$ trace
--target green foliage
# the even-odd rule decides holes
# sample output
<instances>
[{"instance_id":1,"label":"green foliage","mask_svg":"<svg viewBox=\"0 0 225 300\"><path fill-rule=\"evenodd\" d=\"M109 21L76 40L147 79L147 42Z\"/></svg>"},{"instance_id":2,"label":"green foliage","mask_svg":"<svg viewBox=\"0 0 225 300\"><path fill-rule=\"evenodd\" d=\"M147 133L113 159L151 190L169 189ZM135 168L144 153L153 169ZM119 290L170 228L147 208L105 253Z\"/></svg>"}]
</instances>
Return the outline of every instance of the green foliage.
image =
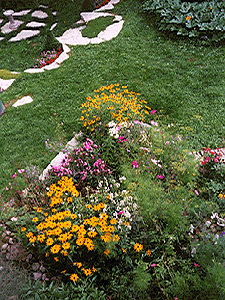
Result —
<instances>
[{"instance_id":1,"label":"green foliage","mask_svg":"<svg viewBox=\"0 0 225 300\"><path fill-rule=\"evenodd\" d=\"M207 41L212 41L217 42L225 38L224 30L225 32L225 28L224 7L225 9L224 1L211 1L191 2L184 2L180 0L164 0L160 1L154 0L149 1L145 1L142 7L145 12L151 13L155 13L157 16L157 20L159 24L159 30L163 30L174 31L179 35L191 37L197 37Z\"/></svg>"},{"instance_id":2,"label":"green foliage","mask_svg":"<svg viewBox=\"0 0 225 300\"><path fill-rule=\"evenodd\" d=\"M53 33L50 29L43 29L45 37L45 43L43 49L43 51L47 51L55 49L56 50L57 50L61 47L61 43L59 43L59 42L55 37Z\"/></svg>"}]
</instances>

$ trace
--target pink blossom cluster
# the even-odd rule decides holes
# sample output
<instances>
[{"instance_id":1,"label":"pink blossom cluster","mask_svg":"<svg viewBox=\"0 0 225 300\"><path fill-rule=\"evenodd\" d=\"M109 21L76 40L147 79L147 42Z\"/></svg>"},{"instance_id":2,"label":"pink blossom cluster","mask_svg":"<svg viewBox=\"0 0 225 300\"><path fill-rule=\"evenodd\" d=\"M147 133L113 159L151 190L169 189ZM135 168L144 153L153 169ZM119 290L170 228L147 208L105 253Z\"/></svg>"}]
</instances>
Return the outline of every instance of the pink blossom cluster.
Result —
<instances>
[{"instance_id":1,"label":"pink blossom cluster","mask_svg":"<svg viewBox=\"0 0 225 300\"><path fill-rule=\"evenodd\" d=\"M215 155L215 157L212 157L212 161L213 160L216 162L221 162L221 157L223 154L219 148L215 149L217 150L212 150L209 148L203 147L203 151L204 153L208 153L212 155ZM204 160L203 162L202 160L202 165L203 165L210 161L211 160L210 156L207 156Z\"/></svg>"},{"instance_id":2,"label":"pink blossom cluster","mask_svg":"<svg viewBox=\"0 0 225 300\"><path fill-rule=\"evenodd\" d=\"M65 155L64 159L62 161L59 166L52 166L51 172L55 175L57 175L61 177L61 176L70 175L72 174L72 172L69 168L70 163L71 159L68 155Z\"/></svg>"}]
</instances>

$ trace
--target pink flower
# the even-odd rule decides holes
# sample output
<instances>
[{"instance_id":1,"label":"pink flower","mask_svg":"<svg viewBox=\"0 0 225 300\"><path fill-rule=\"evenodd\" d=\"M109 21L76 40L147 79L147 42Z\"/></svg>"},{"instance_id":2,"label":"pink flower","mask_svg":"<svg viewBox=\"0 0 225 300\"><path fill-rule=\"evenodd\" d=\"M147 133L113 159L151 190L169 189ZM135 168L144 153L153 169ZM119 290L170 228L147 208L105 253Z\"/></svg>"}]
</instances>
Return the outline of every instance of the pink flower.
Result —
<instances>
[{"instance_id":1,"label":"pink flower","mask_svg":"<svg viewBox=\"0 0 225 300\"><path fill-rule=\"evenodd\" d=\"M132 162L133 166L133 168L138 168L138 162L136 160Z\"/></svg>"},{"instance_id":2,"label":"pink flower","mask_svg":"<svg viewBox=\"0 0 225 300\"><path fill-rule=\"evenodd\" d=\"M119 215L125 212L123 211L120 212L116 214Z\"/></svg>"},{"instance_id":3,"label":"pink flower","mask_svg":"<svg viewBox=\"0 0 225 300\"><path fill-rule=\"evenodd\" d=\"M13 217L12 216L11 221L17 221L19 219L15 217Z\"/></svg>"},{"instance_id":4,"label":"pink flower","mask_svg":"<svg viewBox=\"0 0 225 300\"><path fill-rule=\"evenodd\" d=\"M163 176L158 174L157 177L158 178L163 179L165 177Z\"/></svg>"},{"instance_id":5,"label":"pink flower","mask_svg":"<svg viewBox=\"0 0 225 300\"><path fill-rule=\"evenodd\" d=\"M155 267L157 265L153 263L152 265L151 263L151 267Z\"/></svg>"},{"instance_id":6,"label":"pink flower","mask_svg":"<svg viewBox=\"0 0 225 300\"><path fill-rule=\"evenodd\" d=\"M166 140L165 145L168 145L169 143L169 141L167 141Z\"/></svg>"},{"instance_id":7,"label":"pink flower","mask_svg":"<svg viewBox=\"0 0 225 300\"><path fill-rule=\"evenodd\" d=\"M6 190L9 190L8 186L7 188L6 186Z\"/></svg>"},{"instance_id":8,"label":"pink flower","mask_svg":"<svg viewBox=\"0 0 225 300\"><path fill-rule=\"evenodd\" d=\"M151 113L152 116L156 111L157 110L153 110L149 113Z\"/></svg>"},{"instance_id":9,"label":"pink flower","mask_svg":"<svg viewBox=\"0 0 225 300\"><path fill-rule=\"evenodd\" d=\"M198 191L196 190L194 191L196 195L199 195Z\"/></svg>"},{"instance_id":10,"label":"pink flower","mask_svg":"<svg viewBox=\"0 0 225 300\"><path fill-rule=\"evenodd\" d=\"M16 172L12 177L12 178L16 178L17 174Z\"/></svg>"},{"instance_id":11,"label":"pink flower","mask_svg":"<svg viewBox=\"0 0 225 300\"><path fill-rule=\"evenodd\" d=\"M18 172L21 174L25 172L25 170L23 169L18 169Z\"/></svg>"},{"instance_id":12,"label":"pink flower","mask_svg":"<svg viewBox=\"0 0 225 300\"><path fill-rule=\"evenodd\" d=\"M153 121L152 119L151 124L154 126L158 126L158 123Z\"/></svg>"},{"instance_id":13,"label":"pink flower","mask_svg":"<svg viewBox=\"0 0 225 300\"><path fill-rule=\"evenodd\" d=\"M195 263L194 262L194 266L200 267L200 265L199 265Z\"/></svg>"}]
</instances>

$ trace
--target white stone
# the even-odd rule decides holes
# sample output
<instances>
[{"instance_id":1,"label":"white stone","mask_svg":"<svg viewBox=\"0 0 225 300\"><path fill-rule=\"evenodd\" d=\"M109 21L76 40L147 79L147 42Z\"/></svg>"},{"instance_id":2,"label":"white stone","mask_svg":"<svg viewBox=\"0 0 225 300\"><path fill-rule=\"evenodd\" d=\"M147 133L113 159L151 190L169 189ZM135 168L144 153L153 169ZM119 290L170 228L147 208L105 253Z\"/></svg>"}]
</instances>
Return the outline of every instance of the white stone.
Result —
<instances>
[{"instance_id":1,"label":"white stone","mask_svg":"<svg viewBox=\"0 0 225 300\"><path fill-rule=\"evenodd\" d=\"M15 12L14 11L13 16L21 16L26 15L32 10L28 9L30 10L24 10L19 12Z\"/></svg>"},{"instance_id":2,"label":"white stone","mask_svg":"<svg viewBox=\"0 0 225 300\"><path fill-rule=\"evenodd\" d=\"M20 74L20 72L12 71L10 72L13 74Z\"/></svg>"},{"instance_id":3,"label":"white stone","mask_svg":"<svg viewBox=\"0 0 225 300\"><path fill-rule=\"evenodd\" d=\"M31 37L40 33L40 31L38 30L22 30L21 32L17 34L17 36L10 39L11 40L8 40L12 42L17 41Z\"/></svg>"},{"instance_id":4,"label":"white stone","mask_svg":"<svg viewBox=\"0 0 225 300\"><path fill-rule=\"evenodd\" d=\"M108 41L117 36L121 30L123 26L124 22L125 21L120 21L120 22L113 24L109 25L105 30L106 31L103 31L98 34L98 38L105 39L103 40Z\"/></svg>"},{"instance_id":5,"label":"white stone","mask_svg":"<svg viewBox=\"0 0 225 300\"><path fill-rule=\"evenodd\" d=\"M117 21L121 21L122 20L122 16L116 15L114 19L113 18L113 22Z\"/></svg>"},{"instance_id":6,"label":"white stone","mask_svg":"<svg viewBox=\"0 0 225 300\"><path fill-rule=\"evenodd\" d=\"M35 17L43 19L48 17L47 13L44 12L40 10L36 11L35 10L32 14L32 17Z\"/></svg>"},{"instance_id":7,"label":"white stone","mask_svg":"<svg viewBox=\"0 0 225 300\"><path fill-rule=\"evenodd\" d=\"M64 52L60 54L60 56L54 61L58 64L60 64L64 61L69 58L69 55Z\"/></svg>"},{"instance_id":8,"label":"white stone","mask_svg":"<svg viewBox=\"0 0 225 300\"><path fill-rule=\"evenodd\" d=\"M30 22L25 25L28 27L42 27L43 25L43 27L47 25L44 23L37 22L33 21L34 22Z\"/></svg>"},{"instance_id":9,"label":"white stone","mask_svg":"<svg viewBox=\"0 0 225 300\"><path fill-rule=\"evenodd\" d=\"M39 180L43 180L48 176L48 172L51 170L52 166L56 167L57 165L58 167L60 166L63 159L65 159L65 157L67 154L63 152L59 152L59 153L50 163L47 167L42 173L39 178ZM65 148L68 151L72 151L79 146L79 144L77 140L82 134L81 131L80 133L75 135L67 144Z\"/></svg>"},{"instance_id":10,"label":"white stone","mask_svg":"<svg viewBox=\"0 0 225 300\"><path fill-rule=\"evenodd\" d=\"M51 13L55 16L57 13L55 10L54 12Z\"/></svg>"},{"instance_id":11,"label":"white stone","mask_svg":"<svg viewBox=\"0 0 225 300\"><path fill-rule=\"evenodd\" d=\"M78 21L74 24L84 24L85 22L85 21L81 19L81 20Z\"/></svg>"},{"instance_id":12,"label":"white stone","mask_svg":"<svg viewBox=\"0 0 225 300\"><path fill-rule=\"evenodd\" d=\"M63 44L62 47L63 47L63 51L66 53L68 53L72 50L65 44Z\"/></svg>"},{"instance_id":13,"label":"white stone","mask_svg":"<svg viewBox=\"0 0 225 300\"><path fill-rule=\"evenodd\" d=\"M114 16L114 15L110 13L96 12L98 13L94 12L83 12L80 14L83 19L86 23L97 18L102 17L110 16Z\"/></svg>"},{"instance_id":14,"label":"white stone","mask_svg":"<svg viewBox=\"0 0 225 300\"><path fill-rule=\"evenodd\" d=\"M110 3L114 5L120 2L120 0L111 0Z\"/></svg>"},{"instance_id":15,"label":"white stone","mask_svg":"<svg viewBox=\"0 0 225 300\"><path fill-rule=\"evenodd\" d=\"M42 7L47 9L48 7L49 6L40 5L39 7L41 8Z\"/></svg>"},{"instance_id":16,"label":"white stone","mask_svg":"<svg viewBox=\"0 0 225 300\"><path fill-rule=\"evenodd\" d=\"M83 27L81 28L70 29L65 32L64 33L61 37L57 38L59 42L63 44L65 43L69 45L86 45L90 43L90 39L82 36L81 30L83 29Z\"/></svg>"},{"instance_id":17,"label":"white stone","mask_svg":"<svg viewBox=\"0 0 225 300\"><path fill-rule=\"evenodd\" d=\"M92 44L98 44L104 42L104 40L97 37L96 38L92 38L90 42Z\"/></svg>"},{"instance_id":18,"label":"white stone","mask_svg":"<svg viewBox=\"0 0 225 300\"><path fill-rule=\"evenodd\" d=\"M0 25L3 21L3 19L0 19Z\"/></svg>"},{"instance_id":19,"label":"white stone","mask_svg":"<svg viewBox=\"0 0 225 300\"><path fill-rule=\"evenodd\" d=\"M56 23L52 25L50 29L51 30L53 30L57 25L57 23Z\"/></svg>"},{"instance_id":20,"label":"white stone","mask_svg":"<svg viewBox=\"0 0 225 300\"><path fill-rule=\"evenodd\" d=\"M1 29L2 33L7 34L15 30L16 29L11 29L10 26L10 22L6 23ZM22 24L25 22L21 21L15 20L15 23L18 25L17 28Z\"/></svg>"},{"instance_id":21,"label":"white stone","mask_svg":"<svg viewBox=\"0 0 225 300\"><path fill-rule=\"evenodd\" d=\"M108 3L108 4L101 7L95 10L95 12L98 12L108 10L112 10L114 7L112 3Z\"/></svg>"},{"instance_id":22,"label":"white stone","mask_svg":"<svg viewBox=\"0 0 225 300\"><path fill-rule=\"evenodd\" d=\"M33 100L30 96L26 96L22 98L15 103L14 102L13 107L17 107L25 104L31 103Z\"/></svg>"},{"instance_id":23,"label":"white stone","mask_svg":"<svg viewBox=\"0 0 225 300\"><path fill-rule=\"evenodd\" d=\"M50 70L58 68L60 65L55 62L54 62L49 65L43 67L44 70Z\"/></svg>"},{"instance_id":24,"label":"white stone","mask_svg":"<svg viewBox=\"0 0 225 300\"><path fill-rule=\"evenodd\" d=\"M0 41L4 39L4 37L0 37Z\"/></svg>"},{"instance_id":25,"label":"white stone","mask_svg":"<svg viewBox=\"0 0 225 300\"><path fill-rule=\"evenodd\" d=\"M0 87L4 89L5 90L16 80L14 79L5 80L0 78Z\"/></svg>"},{"instance_id":26,"label":"white stone","mask_svg":"<svg viewBox=\"0 0 225 300\"><path fill-rule=\"evenodd\" d=\"M39 73L44 72L44 69L42 68L33 68L25 70L24 71L24 72L29 73Z\"/></svg>"},{"instance_id":27,"label":"white stone","mask_svg":"<svg viewBox=\"0 0 225 300\"><path fill-rule=\"evenodd\" d=\"M48 172L51 170L52 166L57 167L55 166L60 166L63 159L65 159L66 154L62 152L60 152L50 163L47 167L42 173L39 178L39 180L43 180L48 176Z\"/></svg>"}]
</instances>

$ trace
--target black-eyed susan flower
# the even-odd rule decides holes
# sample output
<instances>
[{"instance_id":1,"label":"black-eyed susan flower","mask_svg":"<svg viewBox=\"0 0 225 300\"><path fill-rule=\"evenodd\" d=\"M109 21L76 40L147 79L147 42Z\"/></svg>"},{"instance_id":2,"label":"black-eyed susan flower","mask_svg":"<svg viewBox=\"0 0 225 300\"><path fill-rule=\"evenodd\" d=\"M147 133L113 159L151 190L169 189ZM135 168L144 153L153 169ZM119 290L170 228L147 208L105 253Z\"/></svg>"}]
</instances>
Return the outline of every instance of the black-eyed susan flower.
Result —
<instances>
[{"instance_id":1,"label":"black-eyed susan flower","mask_svg":"<svg viewBox=\"0 0 225 300\"><path fill-rule=\"evenodd\" d=\"M138 252L139 252L143 249L143 245L138 243L137 242L134 246L134 249Z\"/></svg>"}]
</instances>

